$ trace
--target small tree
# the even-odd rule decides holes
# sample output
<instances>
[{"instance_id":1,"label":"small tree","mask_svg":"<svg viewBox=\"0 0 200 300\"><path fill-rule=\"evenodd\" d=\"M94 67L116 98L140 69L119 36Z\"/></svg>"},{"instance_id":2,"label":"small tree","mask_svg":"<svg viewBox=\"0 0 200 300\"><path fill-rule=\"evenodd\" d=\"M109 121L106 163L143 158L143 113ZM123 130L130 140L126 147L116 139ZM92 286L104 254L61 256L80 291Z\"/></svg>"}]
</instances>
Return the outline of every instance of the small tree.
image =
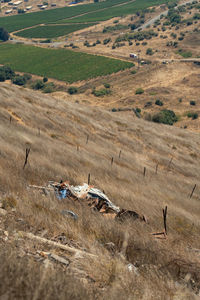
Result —
<instances>
[{"instance_id":1,"label":"small tree","mask_svg":"<svg viewBox=\"0 0 200 300\"><path fill-rule=\"evenodd\" d=\"M5 41L7 41L9 38L9 34L4 28L0 27L0 40Z\"/></svg>"}]
</instances>

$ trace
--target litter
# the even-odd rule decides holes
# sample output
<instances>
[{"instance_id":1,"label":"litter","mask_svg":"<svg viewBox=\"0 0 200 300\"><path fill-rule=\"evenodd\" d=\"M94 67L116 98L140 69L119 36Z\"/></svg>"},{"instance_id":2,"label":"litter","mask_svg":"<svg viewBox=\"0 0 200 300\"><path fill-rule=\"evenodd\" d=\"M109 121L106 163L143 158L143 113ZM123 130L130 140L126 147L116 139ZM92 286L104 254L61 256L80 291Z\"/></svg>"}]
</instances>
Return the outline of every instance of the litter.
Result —
<instances>
[{"instance_id":1,"label":"litter","mask_svg":"<svg viewBox=\"0 0 200 300\"><path fill-rule=\"evenodd\" d=\"M134 211L122 209L114 204L113 203L104 192L85 183L82 185L75 186L71 185L67 181L63 182L62 180L58 182L49 181L48 185L46 189L54 191L56 196L60 201L67 198L75 201L77 200L85 202L90 207L94 210L97 211L103 215L108 218L112 218L117 220L124 221L128 219L135 221L137 219L141 221L147 222L145 216L141 215ZM73 211L64 210L60 213L67 216L70 216L76 220L79 218ZM41 189L43 190L46 187L28 186L31 187Z\"/></svg>"},{"instance_id":2,"label":"litter","mask_svg":"<svg viewBox=\"0 0 200 300\"><path fill-rule=\"evenodd\" d=\"M78 215L71 211L67 210L62 210L61 213L63 216L69 216L73 218L75 220L79 219L78 218Z\"/></svg>"}]
</instances>

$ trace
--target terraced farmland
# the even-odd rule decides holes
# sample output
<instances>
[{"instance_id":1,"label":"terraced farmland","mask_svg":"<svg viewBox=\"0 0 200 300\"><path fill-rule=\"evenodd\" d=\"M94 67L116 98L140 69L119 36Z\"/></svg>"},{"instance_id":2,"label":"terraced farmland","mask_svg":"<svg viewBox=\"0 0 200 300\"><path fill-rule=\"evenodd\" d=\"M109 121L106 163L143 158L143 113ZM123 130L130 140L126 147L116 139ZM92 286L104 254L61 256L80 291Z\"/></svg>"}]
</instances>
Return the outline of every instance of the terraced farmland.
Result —
<instances>
[{"instance_id":1,"label":"terraced farmland","mask_svg":"<svg viewBox=\"0 0 200 300\"><path fill-rule=\"evenodd\" d=\"M132 63L100 56L85 54L87 53L75 52L70 50L60 49L49 49L23 45L19 44L14 45L10 44L2 44L0 47L0 64L9 64L14 70L24 72L30 73L42 76L46 75L46 76L71 83L77 81L92 78L109 74L132 67Z\"/></svg>"},{"instance_id":2,"label":"terraced farmland","mask_svg":"<svg viewBox=\"0 0 200 300\"><path fill-rule=\"evenodd\" d=\"M72 32L80 30L93 25L96 23L91 23L89 24L79 24L59 25L55 25L39 26L35 27L25 30L16 33L16 35L27 38L53 38L66 35Z\"/></svg>"},{"instance_id":3,"label":"terraced farmland","mask_svg":"<svg viewBox=\"0 0 200 300\"><path fill-rule=\"evenodd\" d=\"M108 8L118 4L126 2L130 2L132 0L109 0L103 2L81 5L71 7L67 7L54 9L38 12L31 13L0 18L0 27L3 27L7 29L7 31L11 32L15 31L29 27L41 24L56 22L60 20L69 18L93 11L99 11L97 10Z\"/></svg>"}]
</instances>

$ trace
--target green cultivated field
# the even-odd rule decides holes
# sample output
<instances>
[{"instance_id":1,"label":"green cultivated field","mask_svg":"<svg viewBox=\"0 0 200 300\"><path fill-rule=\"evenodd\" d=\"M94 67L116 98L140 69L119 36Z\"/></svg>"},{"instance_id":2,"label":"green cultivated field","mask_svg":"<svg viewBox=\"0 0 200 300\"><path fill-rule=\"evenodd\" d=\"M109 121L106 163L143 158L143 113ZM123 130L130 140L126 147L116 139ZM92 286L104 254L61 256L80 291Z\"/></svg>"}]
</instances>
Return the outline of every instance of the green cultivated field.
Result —
<instances>
[{"instance_id":1,"label":"green cultivated field","mask_svg":"<svg viewBox=\"0 0 200 300\"><path fill-rule=\"evenodd\" d=\"M102 11L89 13L82 16L79 16L72 19L68 19L56 22L58 23L84 22L95 22L107 20L114 17L117 17L130 14L133 14L138 11L149 7L158 5L169 2L170 1L164 0L135 0L137 1L133 2L119 6L109 8ZM175 0L171 0L171 2L175 2Z\"/></svg>"},{"instance_id":2,"label":"green cultivated field","mask_svg":"<svg viewBox=\"0 0 200 300\"><path fill-rule=\"evenodd\" d=\"M56 22L60 20L65 19L85 13L95 11L101 9L108 8L118 4L131 1L129 0L108 0L102 2L82 5L78 5L73 7L66 7L54 9L38 12L24 14L6 17L0 17L0 27L4 27L7 31L11 32L15 31L36 25L49 23Z\"/></svg>"},{"instance_id":3,"label":"green cultivated field","mask_svg":"<svg viewBox=\"0 0 200 300\"><path fill-rule=\"evenodd\" d=\"M132 67L132 63L100 56L85 54L87 53L75 52L70 50L60 49L49 49L23 45L19 44L14 45L10 44L0 44L0 64L7 64L17 71L30 73L42 76L46 75L46 76L71 83L77 81L92 78L109 74Z\"/></svg>"},{"instance_id":4,"label":"green cultivated field","mask_svg":"<svg viewBox=\"0 0 200 300\"><path fill-rule=\"evenodd\" d=\"M89 24L83 24L55 25L43 26L39 26L25 30L16 33L16 35L27 38L53 38L66 35L72 32L77 31L84 28L94 25L96 23L93 23Z\"/></svg>"}]
</instances>

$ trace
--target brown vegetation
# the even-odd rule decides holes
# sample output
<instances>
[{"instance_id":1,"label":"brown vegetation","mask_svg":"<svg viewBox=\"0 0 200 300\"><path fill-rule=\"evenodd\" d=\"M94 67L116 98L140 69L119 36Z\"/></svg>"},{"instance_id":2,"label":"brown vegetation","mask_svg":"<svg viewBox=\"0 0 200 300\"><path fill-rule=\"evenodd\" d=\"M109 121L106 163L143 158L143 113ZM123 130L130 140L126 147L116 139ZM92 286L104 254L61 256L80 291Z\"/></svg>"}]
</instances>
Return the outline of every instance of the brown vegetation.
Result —
<instances>
[{"instance_id":1,"label":"brown vegetation","mask_svg":"<svg viewBox=\"0 0 200 300\"><path fill-rule=\"evenodd\" d=\"M198 164L200 159L198 134L176 128L160 125L137 119L130 111L125 117L99 108L76 103L76 96L58 100L49 96L5 83L0 83L0 141L1 145L0 160L0 201L7 214L0 217L0 262L1 266L0 279L0 297L31 299L106 299L195 299L199 291L199 229L199 188L198 184L199 172ZM59 201L52 192L46 195L39 191L28 188L29 184L44 185L50 180L67 180L72 184L81 184L87 182L89 172L91 184L105 191L114 204L129 210L133 210L148 217L148 224L129 220L123 223L105 217L79 202L67 199ZM92 257L75 256L64 250L59 250L35 240L29 240L21 232L30 232L37 236L51 240L96 255ZM168 237L164 240L155 239L150 233L163 230L162 209L168 205ZM52 253L69 260L69 267L50 259L46 252ZM73 210L78 216L77 222L60 214L63 209ZM26 167L23 169L26 148L31 148ZM198 185L190 199L194 184ZM10 115L17 117L10 122ZM142 172L146 166L145 178ZM73 99L74 103L66 100ZM112 166L110 160L114 158Z\"/></svg>"}]
</instances>

